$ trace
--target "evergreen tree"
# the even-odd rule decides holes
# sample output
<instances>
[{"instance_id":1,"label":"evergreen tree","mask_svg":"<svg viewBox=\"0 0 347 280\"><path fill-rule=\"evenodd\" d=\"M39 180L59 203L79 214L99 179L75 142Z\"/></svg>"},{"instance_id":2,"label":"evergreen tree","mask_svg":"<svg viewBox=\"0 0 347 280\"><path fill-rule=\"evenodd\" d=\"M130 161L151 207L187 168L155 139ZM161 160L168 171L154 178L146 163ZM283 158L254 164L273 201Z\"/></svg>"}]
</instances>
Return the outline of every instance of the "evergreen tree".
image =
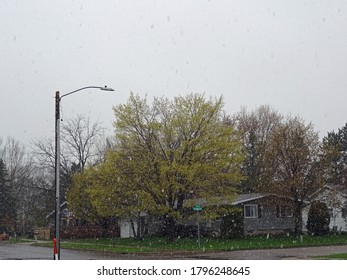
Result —
<instances>
[{"instance_id":1,"label":"evergreen tree","mask_svg":"<svg viewBox=\"0 0 347 280\"><path fill-rule=\"evenodd\" d=\"M2 159L0 159L0 233L5 232L9 232L13 231L15 223L15 212L14 201L13 197L8 180L8 176L6 167Z\"/></svg>"},{"instance_id":2,"label":"evergreen tree","mask_svg":"<svg viewBox=\"0 0 347 280\"><path fill-rule=\"evenodd\" d=\"M310 234L319 235L327 234L329 231L330 215L329 210L326 204L322 202L317 201L312 204L309 211L308 215L307 228Z\"/></svg>"},{"instance_id":3,"label":"evergreen tree","mask_svg":"<svg viewBox=\"0 0 347 280\"><path fill-rule=\"evenodd\" d=\"M327 136L323 140L323 153L322 164L324 164L325 170L325 178L328 184L332 184L347 185L347 124L336 132L329 132Z\"/></svg>"}]
</instances>

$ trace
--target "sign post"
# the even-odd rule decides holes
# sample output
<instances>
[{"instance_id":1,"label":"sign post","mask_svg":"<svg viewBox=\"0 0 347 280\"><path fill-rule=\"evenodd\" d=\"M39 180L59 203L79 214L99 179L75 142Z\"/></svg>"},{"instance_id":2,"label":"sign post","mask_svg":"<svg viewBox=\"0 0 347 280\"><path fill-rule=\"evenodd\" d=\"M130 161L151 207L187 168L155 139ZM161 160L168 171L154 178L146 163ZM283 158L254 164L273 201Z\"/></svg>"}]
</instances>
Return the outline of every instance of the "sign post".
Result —
<instances>
[{"instance_id":1,"label":"sign post","mask_svg":"<svg viewBox=\"0 0 347 280\"><path fill-rule=\"evenodd\" d=\"M191 209L194 211L196 211L196 217L197 227L198 233L197 231L198 237L198 241L199 249L201 244L200 239L200 211L201 211L204 209L200 206L202 205L196 205Z\"/></svg>"}]
</instances>

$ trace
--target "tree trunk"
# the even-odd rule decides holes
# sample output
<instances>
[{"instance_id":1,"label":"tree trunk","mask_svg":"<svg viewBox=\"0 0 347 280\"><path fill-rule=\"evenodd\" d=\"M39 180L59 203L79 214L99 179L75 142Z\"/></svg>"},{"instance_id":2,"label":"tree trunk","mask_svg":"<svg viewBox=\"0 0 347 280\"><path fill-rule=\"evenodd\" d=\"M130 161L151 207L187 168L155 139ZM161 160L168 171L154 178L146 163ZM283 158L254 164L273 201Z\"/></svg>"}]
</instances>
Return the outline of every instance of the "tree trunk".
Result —
<instances>
[{"instance_id":1,"label":"tree trunk","mask_svg":"<svg viewBox=\"0 0 347 280\"><path fill-rule=\"evenodd\" d=\"M134 238L137 238L137 231L135 229L135 225L133 219L130 219L131 228L133 233Z\"/></svg>"},{"instance_id":2,"label":"tree trunk","mask_svg":"<svg viewBox=\"0 0 347 280\"><path fill-rule=\"evenodd\" d=\"M109 226L107 218L102 218L101 223L102 229L103 227L102 237L105 238L107 237L107 231Z\"/></svg>"},{"instance_id":3,"label":"tree trunk","mask_svg":"<svg viewBox=\"0 0 347 280\"><path fill-rule=\"evenodd\" d=\"M141 212L138 212L136 218L136 226L135 228L135 223L133 219L130 219L131 227L133 234L134 238L137 239L142 240L146 231L145 224L144 225L141 219Z\"/></svg>"},{"instance_id":4,"label":"tree trunk","mask_svg":"<svg viewBox=\"0 0 347 280\"><path fill-rule=\"evenodd\" d=\"M297 235L301 234L302 230L302 208L301 203L296 202L295 204L294 213L294 218L295 226L294 231L295 235Z\"/></svg>"},{"instance_id":5,"label":"tree trunk","mask_svg":"<svg viewBox=\"0 0 347 280\"><path fill-rule=\"evenodd\" d=\"M163 233L165 237L166 237L169 242L173 241L177 234L176 229L176 220L171 216L167 214L163 216L163 222L164 226Z\"/></svg>"},{"instance_id":6,"label":"tree trunk","mask_svg":"<svg viewBox=\"0 0 347 280\"><path fill-rule=\"evenodd\" d=\"M141 240L144 238L145 233L146 229L145 226L146 226L141 217L141 212L139 211L137 215L137 238Z\"/></svg>"}]
</instances>

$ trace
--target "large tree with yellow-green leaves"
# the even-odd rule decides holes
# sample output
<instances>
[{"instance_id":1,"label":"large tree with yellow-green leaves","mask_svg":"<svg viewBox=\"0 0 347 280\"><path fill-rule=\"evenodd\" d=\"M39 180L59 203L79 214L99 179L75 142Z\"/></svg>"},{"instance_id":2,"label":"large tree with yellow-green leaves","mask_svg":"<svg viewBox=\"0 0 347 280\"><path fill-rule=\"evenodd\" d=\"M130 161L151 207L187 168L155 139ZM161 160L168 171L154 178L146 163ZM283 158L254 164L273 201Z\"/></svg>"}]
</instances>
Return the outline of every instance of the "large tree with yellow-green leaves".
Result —
<instances>
[{"instance_id":1,"label":"large tree with yellow-green leaves","mask_svg":"<svg viewBox=\"0 0 347 280\"><path fill-rule=\"evenodd\" d=\"M239 135L231 125L224 123L223 103L222 98L207 98L200 94L191 94L187 96L180 96L171 100L164 98L155 98L150 106L147 99L131 94L127 103L114 107L115 119L115 144L103 164L93 167L93 171L85 170L94 173L90 178L86 192L91 203L98 213L104 216L109 215L129 215L143 211L155 214L162 217L164 233L170 236L174 231L175 224L187 205L186 201L192 197L205 199L232 196L235 192L235 185L241 181L240 168L243 161L242 143ZM75 183L74 188L78 187L78 182L82 180L83 174Z\"/></svg>"}]
</instances>

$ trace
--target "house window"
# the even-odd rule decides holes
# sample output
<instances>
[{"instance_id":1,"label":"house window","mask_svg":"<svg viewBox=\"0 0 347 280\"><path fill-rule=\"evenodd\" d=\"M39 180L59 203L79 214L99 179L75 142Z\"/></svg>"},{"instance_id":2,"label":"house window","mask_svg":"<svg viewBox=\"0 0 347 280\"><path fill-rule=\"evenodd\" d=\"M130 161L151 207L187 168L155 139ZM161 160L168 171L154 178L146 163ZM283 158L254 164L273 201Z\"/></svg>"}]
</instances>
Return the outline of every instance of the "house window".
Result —
<instances>
[{"instance_id":1,"label":"house window","mask_svg":"<svg viewBox=\"0 0 347 280\"><path fill-rule=\"evenodd\" d=\"M258 218L258 205L244 205L244 217L247 218Z\"/></svg>"},{"instance_id":2,"label":"house window","mask_svg":"<svg viewBox=\"0 0 347 280\"><path fill-rule=\"evenodd\" d=\"M293 217L293 211L292 207L291 207L287 205L279 205L277 208L277 216L280 217Z\"/></svg>"},{"instance_id":3,"label":"house window","mask_svg":"<svg viewBox=\"0 0 347 280\"><path fill-rule=\"evenodd\" d=\"M342 215L342 219L343 217L345 219L347 216L347 203L345 202L341 208Z\"/></svg>"}]
</instances>

